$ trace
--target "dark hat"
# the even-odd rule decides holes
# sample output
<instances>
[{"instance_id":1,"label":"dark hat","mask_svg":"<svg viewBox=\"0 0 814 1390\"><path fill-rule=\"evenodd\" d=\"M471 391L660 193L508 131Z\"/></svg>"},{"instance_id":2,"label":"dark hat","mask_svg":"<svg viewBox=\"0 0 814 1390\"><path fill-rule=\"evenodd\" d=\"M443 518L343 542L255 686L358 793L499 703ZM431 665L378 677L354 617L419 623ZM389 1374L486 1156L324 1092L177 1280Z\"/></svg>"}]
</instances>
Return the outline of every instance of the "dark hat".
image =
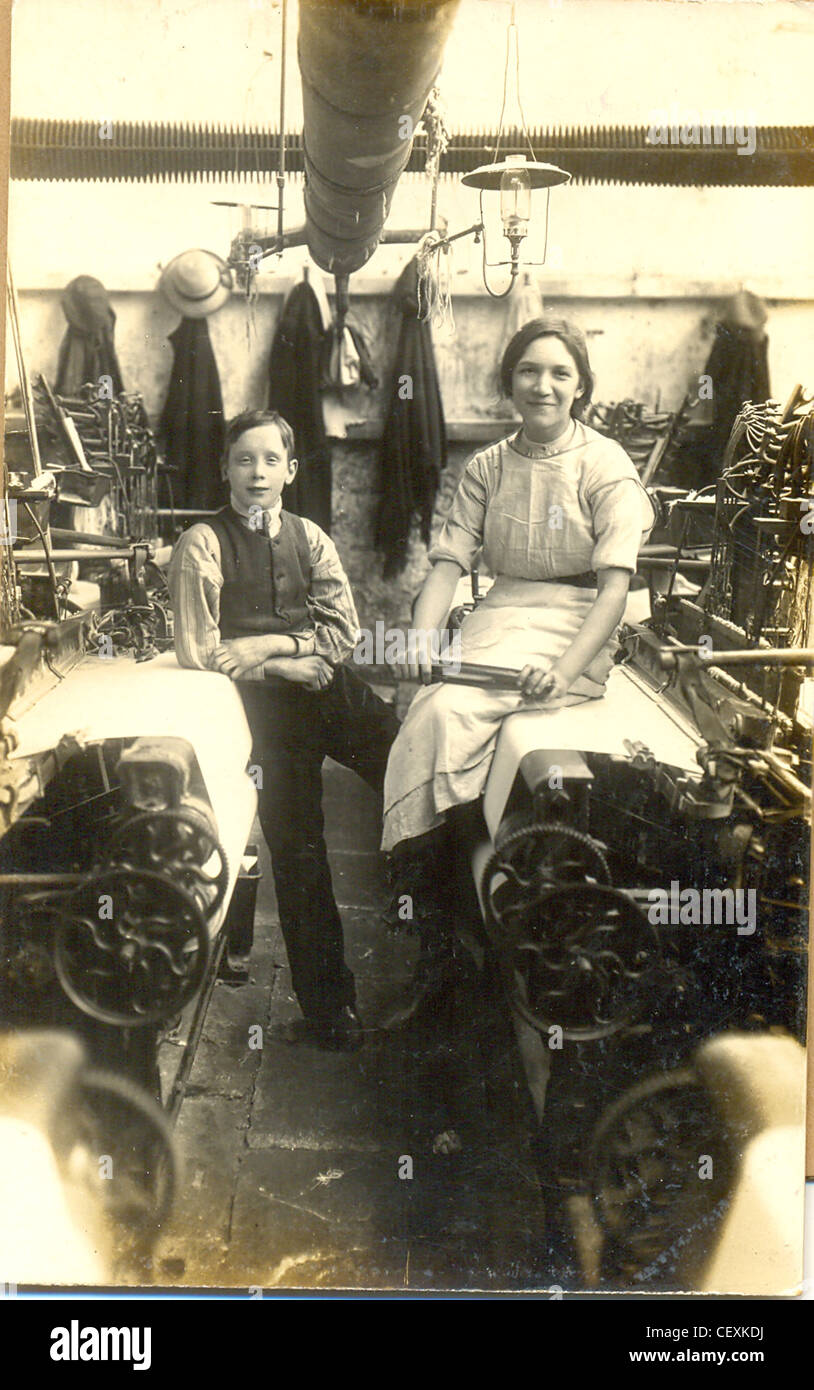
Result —
<instances>
[{"instance_id":1,"label":"dark hat","mask_svg":"<svg viewBox=\"0 0 814 1390\"><path fill-rule=\"evenodd\" d=\"M71 327L85 333L96 334L105 330L112 331L115 324L115 314L110 304L107 292L102 283L92 276L80 275L72 280L66 287L62 295L62 307L66 318Z\"/></svg>"}]
</instances>

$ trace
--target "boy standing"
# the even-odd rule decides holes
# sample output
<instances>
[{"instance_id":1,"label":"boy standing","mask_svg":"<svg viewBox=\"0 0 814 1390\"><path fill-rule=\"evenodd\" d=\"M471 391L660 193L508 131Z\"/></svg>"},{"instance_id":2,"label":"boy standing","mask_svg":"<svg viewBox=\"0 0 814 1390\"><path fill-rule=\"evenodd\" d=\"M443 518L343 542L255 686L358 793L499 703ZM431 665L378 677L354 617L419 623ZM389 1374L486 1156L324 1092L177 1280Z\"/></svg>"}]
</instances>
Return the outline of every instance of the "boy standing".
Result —
<instances>
[{"instance_id":1,"label":"boy standing","mask_svg":"<svg viewBox=\"0 0 814 1390\"><path fill-rule=\"evenodd\" d=\"M394 712L343 664L355 649L358 628L353 596L333 542L315 523L282 510L281 490L296 477L292 429L276 411L249 411L227 424L222 473L230 488L230 504L208 520L191 526L177 542L168 575L175 619L175 648L181 666L219 671L237 682L253 737L252 761L260 767L259 818L271 855L279 912L295 991L311 1036L323 1049L351 1051L362 1045L362 1029L355 1005L354 978L345 964L342 925L333 894L323 830L321 765L326 754L360 774L380 796L389 749L399 727Z\"/></svg>"}]
</instances>

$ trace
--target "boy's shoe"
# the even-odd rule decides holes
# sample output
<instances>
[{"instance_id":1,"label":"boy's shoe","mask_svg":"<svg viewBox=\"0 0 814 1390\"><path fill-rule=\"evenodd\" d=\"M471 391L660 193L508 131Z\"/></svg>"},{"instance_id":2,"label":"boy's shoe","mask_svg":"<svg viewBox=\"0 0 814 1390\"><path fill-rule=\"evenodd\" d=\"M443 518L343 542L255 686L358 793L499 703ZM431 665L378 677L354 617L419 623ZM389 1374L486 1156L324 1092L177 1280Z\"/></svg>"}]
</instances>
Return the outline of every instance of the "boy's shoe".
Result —
<instances>
[{"instance_id":1,"label":"boy's shoe","mask_svg":"<svg viewBox=\"0 0 814 1390\"><path fill-rule=\"evenodd\" d=\"M353 1006L346 1005L332 1018L326 1022L317 1024L310 1021L309 1029L318 1047L324 1050L340 1052L356 1052L364 1045L364 1030L358 1014Z\"/></svg>"},{"instance_id":2,"label":"boy's shoe","mask_svg":"<svg viewBox=\"0 0 814 1390\"><path fill-rule=\"evenodd\" d=\"M358 1015L352 1006L346 1006L334 1017L327 1021L318 1021L308 1018L295 1018L272 1026L271 1033L272 1040L290 1045L312 1043L324 1050L353 1052L362 1047L364 1039L364 1030Z\"/></svg>"}]
</instances>

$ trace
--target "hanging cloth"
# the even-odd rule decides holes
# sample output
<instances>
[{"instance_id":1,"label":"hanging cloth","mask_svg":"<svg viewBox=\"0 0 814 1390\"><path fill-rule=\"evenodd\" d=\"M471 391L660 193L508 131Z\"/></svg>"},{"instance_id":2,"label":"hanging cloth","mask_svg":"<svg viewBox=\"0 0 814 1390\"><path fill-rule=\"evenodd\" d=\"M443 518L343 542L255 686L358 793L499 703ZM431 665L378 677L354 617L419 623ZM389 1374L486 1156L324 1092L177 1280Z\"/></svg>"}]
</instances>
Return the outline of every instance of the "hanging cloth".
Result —
<instances>
[{"instance_id":1,"label":"hanging cloth","mask_svg":"<svg viewBox=\"0 0 814 1390\"><path fill-rule=\"evenodd\" d=\"M522 279L509 301L504 332L504 339L500 354L502 361L503 351L517 331L528 322L543 316L544 312L543 299L538 286L527 268L523 273Z\"/></svg>"},{"instance_id":2,"label":"hanging cloth","mask_svg":"<svg viewBox=\"0 0 814 1390\"><path fill-rule=\"evenodd\" d=\"M418 515L421 538L429 546L431 521L441 472L447 465L446 432L430 327L418 318L418 266L415 257L403 270L393 292L393 302L401 316L392 380L380 452L380 472L383 494L377 518L376 547L384 552L384 578L393 578L404 568L412 520Z\"/></svg>"},{"instance_id":3,"label":"hanging cloth","mask_svg":"<svg viewBox=\"0 0 814 1390\"><path fill-rule=\"evenodd\" d=\"M379 385L370 354L360 329L349 320L341 327L333 326L326 337L323 354L323 367L321 379L322 390L340 392L358 389L362 384L372 390Z\"/></svg>"},{"instance_id":4,"label":"hanging cloth","mask_svg":"<svg viewBox=\"0 0 814 1390\"><path fill-rule=\"evenodd\" d=\"M185 317L168 337L174 348L174 360L168 393L161 419L160 431L165 443L166 463L175 469L169 484L174 506L216 510L225 503L225 486L220 475L220 465L224 442L224 421L221 387L206 318L192 319Z\"/></svg>"},{"instance_id":5,"label":"hanging cloth","mask_svg":"<svg viewBox=\"0 0 814 1390\"><path fill-rule=\"evenodd\" d=\"M310 284L302 281L293 288L284 305L271 348L268 405L282 414L294 430L296 454L299 465L295 481L284 491L284 507L289 511L312 520L330 534L331 520L331 456L325 429L320 391L322 359L326 337L318 300Z\"/></svg>"},{"instance_id":6,"label":"hanging cloth","mask_svg":"<svg viewBox=\"0 0 814 1390\"><path fill-rule=\"evenodd\" d=\"M720 321L716 326L716 336L704 371L712 380L713 423L707 445L707 476L700 481L709 483L720 474L726 445L737 414L746 401L761 403L769 399L770 391L767 350L768 338L762 330Z\"/></svg>"},{"instance_id":7,"label":"hanging cloth","mask_svg":"<svg viewBox=\"0 0 814 1390\"><path fill-rule=\"evenodd\" d=\"M56 394L67 396L75 395L84 383L97 384L102 376L111 378L113 396L120 394L124 388L114 344L114 330L116 319L104 285L93 277L82 274L70 282L63 292L61 303L68 327L60 346L55 387Z\"/></svg>"}]
</instances>

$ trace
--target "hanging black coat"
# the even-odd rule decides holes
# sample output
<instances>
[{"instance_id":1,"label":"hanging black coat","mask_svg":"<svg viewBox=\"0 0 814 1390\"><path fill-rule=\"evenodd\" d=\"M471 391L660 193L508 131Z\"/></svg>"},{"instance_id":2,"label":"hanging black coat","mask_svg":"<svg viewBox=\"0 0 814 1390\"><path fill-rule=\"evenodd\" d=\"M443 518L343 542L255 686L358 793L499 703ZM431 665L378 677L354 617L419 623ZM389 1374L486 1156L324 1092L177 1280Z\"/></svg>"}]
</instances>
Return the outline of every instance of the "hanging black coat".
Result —
<instances>
[{"instance_id":1,"label":"hanging black coat","mask_svg":"<svg viewBox=\"0 0 814 1390\"><path fill-rule=\"evenodd\" d=\"M703 481L707 482L717 477L721 470L724 452L733 423L742 406L747 400L757 403L766 401L770 394L766 335L753 329L719 322L716 327L716 337L704 372L712 378L713 421L707 459L709 474Z\"/></svg>"},{"instance_id":2,"label":"hanging black coat","mask_svg":"<svg viewBox=\"0 0 814 1390\"><path fill-rule=\"evenodd\" d=\"M287 510L312 520L329 533L331 525L331 456L326 435L320 390L321 370L325 335L317 297L309 284L304 281L296 285L287 298L273 340L270 358L269 408L279 411L294 430L298 472L293 484L284 490L283 501Z\"/></svg>"},{"instance_id":3,"label":"hanging black coat","mask_svg":"<svg viewBox=\"0 0 814 1390\"><path fill-rule=\"evenodd\" d=\"M226 502L226 489L219 473L224 441L224 420L220 380L205 318L184 318L169 337L174 349L174 360L168 393L161 419L160 431L165 443L166 463L176 470L169 475L172 499L175 507L217 509Z\"/></svg>"},{"instance_id":4,"label":"hanging black coat","mask_svg":"<svg viewBox=\"0 0 814 1390\"><path fill-rule=\"evenodd\" d=\"M385 553L384 576L391 579L405 567L411 524L417 514L422 540L429 545L432 515L441 472L447 461L445 424L429 324L418 319L418 285L417 264L414 258L405 268L395 286L392 299L401 315L401 321L380 454L380 474L383 493L377 519L376 546Z\"/></svg>"},{"instance_id":5,"label":"hanging black coat","mask_svg":"<svg viewBox=\"0 0 814 1390\"><path fill-rule=\"evenodd\" d=\"M69 325L60 346L55 387L56 394L67 396L74 395L85 382L97 385L103 375L111 378L112 394L117 395L124 389L114 343L114 329L116 318L104 286L95 277L80 275L70 282L62 294L62 308Z\"/></svg>"}]
</instances>

